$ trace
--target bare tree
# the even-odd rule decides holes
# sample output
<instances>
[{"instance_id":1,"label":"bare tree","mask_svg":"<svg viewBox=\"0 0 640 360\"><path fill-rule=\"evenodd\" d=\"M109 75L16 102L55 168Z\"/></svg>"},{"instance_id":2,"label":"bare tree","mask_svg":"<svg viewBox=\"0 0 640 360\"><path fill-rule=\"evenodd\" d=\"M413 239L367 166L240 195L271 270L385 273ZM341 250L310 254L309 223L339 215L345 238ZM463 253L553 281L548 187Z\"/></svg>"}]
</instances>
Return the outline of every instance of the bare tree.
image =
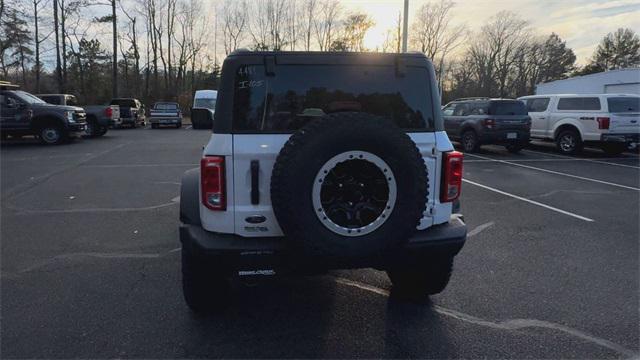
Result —
<instances>
[{"instance_id":1,"label":"bare tree","mask_svg":"<svg viewBox=\"0 0 640 360\"><path fill-rule=\"evenodd\" d=\"M51 31L48 35L41 38L40 33L40 19L39 12L41 7L47 4L42 0L32 0L33 10L34 36L35 60L34 73L35 71L35 87L36 93L40 93L40 81L42 70L42 63L40 58L40 54L41 44L48 39L52 33Z\"/></svg>"},{"instance_id":2,"label":"bare tree","mask_svg":"<svg viewBox=\"0 0 640 360\"><path fill-rule=\"evenodd\" d=\"M305 0L303 4L303 10L302 12L304 24L304 48L306 51L310 51L311 45L311 39L313 31L314 20L317 15L316 13L318 4L318 0Z\"/></svg>"},{"instance_id":3,"label":"bare tree","mask_svg":"<svg viewBox=\"0 0 640 360\"><path fill-rule=\"evenodd\" d=\"M132 54L134 63L134 90L136 95L139 95L140 77L140 56L138 40L137 31L137 17L133 16L131 13L126 10L121 1L120 2L120 6L122 11L125 15L129 21L128 27L128 31L126 35L128 41L131 45Z\"/></svg>"},{"instance_id":4,"label":"bare tree","mask_svg":"<svg viewBox=\"0 0 640 360\"><path fill-rule=\"evenodd\" d=\"M338 21L342 12L342 8L339 2L335 0L322 0L320 4L320 12L316 15L314 23L314 30L320 51L325 51L329 49L334 40L334 38Z\"/></svg>"},{"instance_id":5,"label":"bare tree","mask_svg":"<svg viewBox=\"0 0 640 360\"><path fill-rule=\"evenodd\" d=\"M166 91L169 91L172 80L173 82L172 69L172 56L171 52L172 48L172 40L174 36L175 31L174 27L176 16L176 10L177 0L167 0L167 29L167 72L165 80Z\"/></svg>"},{"instance_id":6,"label":"bare tree","mask_svg":"<svg viewBox=\"0 0 640 360\"><path fill-rule=\"evenodd\" d=\"M236 0L225 0L223 4L221 13L222 19L223 43L226 55L238 48L239 44L243 39L248 26L247 21L247 4L244 0L240 1Z\"/></svg>"},{"instance_id":7,"label":"bare tree","mask_svg":"<svg viewBox=\"0 0 640 360\"><path fill-rule=\"evenodd\" d=\"M363 51L367 50L364 45L364 38L368 30L376 24L366 13L356 13L348 16L344 21L342 32L341 36L335 41L331 43L330 50L355 51Z\"/></svg>"},{"instance_id":8,"label":"bare tree","mask_svg":"<svg viewBox=\"0 0 640 360\"><path fill-rule=\"evenodd\" d=\"M54 20L55 45L56 55L56 75L58 87L58 91L61 93L64 93L64 85L62 75L60 52L59 26L58 5L58 0L53 0Z\"/></svg>"},{"instance_id":9,"label":"bare tree","mask_svg":"<svg viewBox=\"0 0 640 360\"><path fill-rule=\"evenodd\" d=\"M401 12L399 12L397 20L395 25L393 29L388 29L385 35L385 39L382 45L382 52L393 52L400 53L402 40L402 21Z\"/></svg>"},{"instance_id":10,"label":"bare tree","mask_svg":"<svg viewBox=\"0 0 640 360\"><path fill-rule=\"evenodd\" d=\"M113 46L113 50L112 81L112 97L118 97L118 59L117 50L118 52L117 41L118 36L117 33L117 25L116 4L116 0L110 0L111 4L112 11L112 15Z\"/></svg>"},{"instance_id":11,"label":"bare tree","mask_svg":"<svg viewBox=\"0 0 640 360\"><path fill-rule=\"evenodd\" d=\"M411 38L412 46L423 53L434 62L439 80L444 70L444 66L445 58L456 48L462 43L462 37L465 31L465 25L459 25L455 26L451 24L452 17L450 13L455 4L452 0L441 0L438 2L431 2L423 4L418 10L415 15L415 19L412 25Z\"/></svg>"}]
</instances>

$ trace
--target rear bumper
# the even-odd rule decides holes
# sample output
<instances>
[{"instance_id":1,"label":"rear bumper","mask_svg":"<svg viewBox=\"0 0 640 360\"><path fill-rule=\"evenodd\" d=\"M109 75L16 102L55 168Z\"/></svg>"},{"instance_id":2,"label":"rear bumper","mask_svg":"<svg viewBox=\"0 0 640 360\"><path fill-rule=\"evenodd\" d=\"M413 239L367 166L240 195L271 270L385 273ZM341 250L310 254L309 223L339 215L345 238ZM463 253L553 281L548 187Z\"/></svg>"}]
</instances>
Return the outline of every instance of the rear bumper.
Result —
<instances>
[{"instance_id":1,"label":"rear bumper","mask_svg":"<svg viewBox=\"0 0 640 360\"><path fill-rule=\"evenodd\" d=\"M182 118L180 117L149 117L149 122L153 124L177 124L182 122Z\"/></svg>"},{"instance_id":2,"label":"rear bumper","mask_svg":"<svg viewBox=\"0 0 640 360\"><path fill-rule=\"evenodd\" d=\"M139 121L138 119L133 117L128 117L130 118L120 118L121 124L133 124L138 121Z\"/></svg>"},{"instance_id":3,"label":"rear bumper","mask_svg":"<svg viewBox=\"0 0 640 360\"><path fill-rule=\"evenodd\" d=\"M480 136L480 141L484 144L495 144L518 143L522 143L529 142L530 138L530 132L526 130L516 129L512 129L510 130L485 130ZM516 134L514 139L513 134Z\"/></svg>"},{"instance_id":4,"label":"rear bumper","mask_svg":"<svg viewBox=\"0 0 640 360\"><path fill-rule=\"evenodd\" d=\"M618 134L601 134L601 142L622 143L628 143L626 144L634 143L638 143L640 140L640 134L636 133Z\"/></svg>"},{"instance_id":5,"label":"rear bumper","mask_svg":"<svg viewBox=\"0 0 640 360\"><path fill-rule=\"evenodd\" d=\"M224 234L209 232L197 225L181 224L179 229L181 245L189 252L205 258L225 269L231 273L259 271L272 271L276 273L288 272L294 269L319 266L326 269L338 269L371 267L384 268L394 264L410 262L414 260L419 261L427 257L454 257L462 248L467 238L467 228L461 217L455 215L448 223L437 225L415 233L404 247L384 255L384 258L377 258L303 259L289 251L283 237L270 237L248 238L232 234Z\"/></svg>"}]
</instances>

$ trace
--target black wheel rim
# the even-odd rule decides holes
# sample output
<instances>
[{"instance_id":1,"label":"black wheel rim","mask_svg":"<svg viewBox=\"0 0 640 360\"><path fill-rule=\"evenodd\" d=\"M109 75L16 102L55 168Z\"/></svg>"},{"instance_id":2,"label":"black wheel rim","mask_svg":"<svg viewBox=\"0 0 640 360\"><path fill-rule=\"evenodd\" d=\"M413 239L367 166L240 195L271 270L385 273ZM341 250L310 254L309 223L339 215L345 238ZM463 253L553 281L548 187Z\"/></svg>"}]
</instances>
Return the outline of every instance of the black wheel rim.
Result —
<instances>
[{"instance_id":1,"label":"black wheel rim","mask_svg":"<svg viewBox=\"0 0 640 360\"><path fill-rule=\"evenodd\" d=\"M327 174L321 187L321 204L326 215L334 224L350 229L362 228L374 222L383 212L389 199L389 189L386 178L382 171L374 164L364 160L350 160L338 164Z\"/></svg>"},{"instance_id":2,"label":"black wheel rim","mask_svg":"<svg viewBox=\"0 0 640 360\"><path fill-rule=\"evenodd\" d=\"M41 136L44 141L48 143L54 143L60 140L60 133L58 129L54 128L44 128L41 132Z\"/></svg>"},{"instance_id":3,"label":"black wheel rim","mask_svg":"<svg viewBox=\"0 0 640 360\"><path fill-rule=\"evenodd\" d=\"M463 146L466 151L473 150L475 147L476 142L475 140L475 136L471 133L465 133L463 137Z\"/></svg>"}]
</instances>

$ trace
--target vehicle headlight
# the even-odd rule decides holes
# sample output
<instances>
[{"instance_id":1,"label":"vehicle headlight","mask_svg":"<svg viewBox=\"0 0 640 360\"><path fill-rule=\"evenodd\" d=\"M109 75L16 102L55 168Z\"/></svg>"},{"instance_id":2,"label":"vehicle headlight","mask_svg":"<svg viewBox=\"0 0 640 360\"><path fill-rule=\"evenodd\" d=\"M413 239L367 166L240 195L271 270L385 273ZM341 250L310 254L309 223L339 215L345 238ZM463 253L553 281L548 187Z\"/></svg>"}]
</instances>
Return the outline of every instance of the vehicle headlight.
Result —
<instances>
[{"instance_id":1,"label":"vehicle headlight","mask_svg":"<svg viewBox=\"0 0 640 360\"><path fill-rule=\"evenodd\" d=\"M71 123L75 122L74 115L73 117L74 113L73 111L67 111L66 113L66 117L69 122Z\"/></svg>"}]
</instances>

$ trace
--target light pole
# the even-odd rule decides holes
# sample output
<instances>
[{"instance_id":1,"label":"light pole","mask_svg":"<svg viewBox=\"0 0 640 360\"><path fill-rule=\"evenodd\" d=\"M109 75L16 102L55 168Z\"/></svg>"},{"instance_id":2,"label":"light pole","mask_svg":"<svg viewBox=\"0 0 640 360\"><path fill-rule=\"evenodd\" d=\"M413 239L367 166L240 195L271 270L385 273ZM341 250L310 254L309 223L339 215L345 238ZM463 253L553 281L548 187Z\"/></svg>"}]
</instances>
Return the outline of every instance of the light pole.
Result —
<instances>
[{"instance_id":1,"label":"light pole","mask_svg":"<svg viewBox=\"0 0 640 360\"><path fill-rule=\"evenodd\" d=\"M408 20L409 4L409 0L404 0L404 16L403 29L402 48L402 52L406 53L407 51L408 26Z\"/></svg>"}]
</instances>

